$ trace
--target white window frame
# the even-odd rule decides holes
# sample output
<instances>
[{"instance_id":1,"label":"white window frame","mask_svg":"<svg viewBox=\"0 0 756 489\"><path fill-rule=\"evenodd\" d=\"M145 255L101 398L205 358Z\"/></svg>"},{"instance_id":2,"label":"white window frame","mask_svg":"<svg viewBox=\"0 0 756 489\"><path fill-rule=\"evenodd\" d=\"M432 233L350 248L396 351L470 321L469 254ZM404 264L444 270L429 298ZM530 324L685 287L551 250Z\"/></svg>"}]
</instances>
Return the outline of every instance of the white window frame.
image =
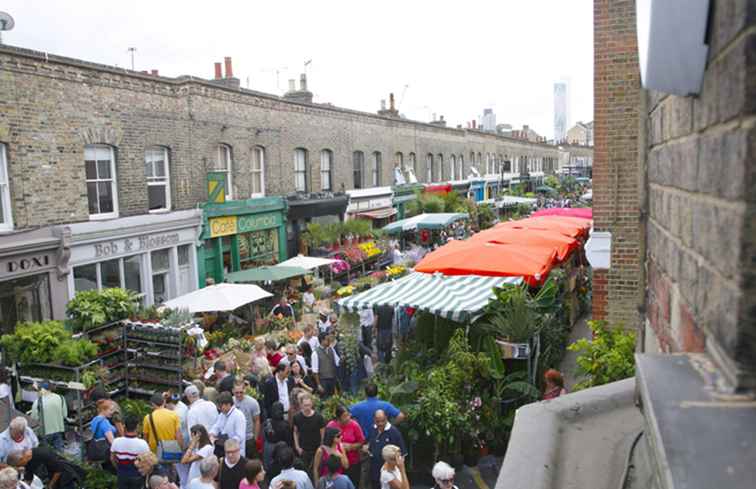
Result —
<instances>
[{"instance_id":1,"label":"white window frame","mask_svg":"<svg viewBox=\"0 0 756 489\"><path fill-rule=\"evenodd\" d=\"M2 200L3 214L3 220L0 224L0 231L9 231L13 230L13 223L11 203L10 192L10 180L8 170L6 147L6 144L0 144L0 199Z\"/></svg>"},{"instance_id":2,"label":"white window frame","mask_svg":"<svg viewBox=\"0 0 756 489\"><path fill-rule=\"evenodd\" d=\"M450 179L451 181L455 181L456 169L456 156L452 154L450 158Z\"/></svg>"},{"instance_id":3,"label":"white window frame","mask_svg":"<svg viewBox=\"0 0 756 489\"><path fill-rule=\"evenodd\" d=\"M432 183L433 181L433 174L434 158L433 154L429 153L428 153L426 157L426 182L428 183Z\"/></svg>"},{"instance_id":4,"label":"white window frame","mask_svg":"<svg viewBox=\"0 0 756 489\"><path fill-rule=\"evenodd\" d=\"M252 183L251 187L254 187L254 180L259 177L260 187L260 192L251 191L251 196L252 198L265 196L265 148L261 146L256 146L253 148L251 173ZM255 164L259 161L259 168L255 168Z\"/></svg>"},{"instance_id":5,"label":"white window frame","mask_svg":"<svg viewBox=\"0 0 756 489\"><path fill-rule=\"evenodd\" d=\"M409 155L409 159L410 167L412 168L413 174L417 177L416 159L416 155L414 152L410 152Z\"/></svg>"},{"instance_id":6,"label":"white window frame","mask_svg":"<svg viewBox=\"0 0 756 489\"><path fill-rule=\"evenodd\" d=\"M304 148L296 148L294 151L294 161L295 191L304 193L308 192L308 180L307 176L308 171L307 152ZM299 180L303 176L303 185L301 188ZM297 157L301 155L302 168L299 168L300 158Z\"/></svg>"},{"instance_id":7,"label":"white window frame","mask_svg":"<svg viewBox=\"0 0 756 489\"><path fill-rule=\"evenodd\" d=\"M113 211L105 213L100 212L95 214L89 214L89 220L99 220L117 218L119 214L117 177L116 170L115 154L113 146L99 144L85 146L84 153L84 160L86 166L86 153L88 149L95 150L95 161L97 161L97 150L106 150L109 152L111 177L109 180L99 178L92 180L87 179L85 173L85 183L96 182L109 181L111 185L111 191L113 198ZM87 197L88 195L88 188L87 190Z\"/></svg>"},{"instance_id":8,"label":"white window frame","mask_svg":"<svg viewBox=\"0 0 756 489\"><path fill-rule=\"evenodd\" d=\"M137 293L137 298L144 298L147 296L145 288L145 268L144 257L149 255L143 254L137 254L133 255L129 255L103 260L96 262L80 263L73 266L70 274L69 272L69 284L70 296L73 297L76 293L74 273L75 268L94 265L96 272L96 290L103 290L101 263L116 260L118 261L119 269L120 288L126 288L125 277L125 260L136 256L140 257L139 263L140 265L140 285L141 291Z\"/></svg>"},{"instance_id":9,"label":"white window frame","mask_svg":"<svg viewBox=\"0 0 756 489\"><path fill-rule=\"evenodd\" d=\"M320 156L320 168L321 190L330 192L333 191L332 170L333 162L333 152L328 149L322 149Z\"/></svg>"},{"instance_id":10,"label":"white window frame","mask_svg":"<svg viewBox=\"0 0 756 489\"><path fill-rule=\"evenodd\" d=\"M170 166L168 149L161 146L152 146L145 149L145 169L149 163L152 171L152 176L145 174L148 188L152 186L163 186L166 194L165 203L165 207L156 209L149 209L149 213L159 213L171 210L171 197L170 174ZM149 160L150 155L160 151L163 157L163 161L165 166L164 171L164 177L159 177L155 176L155 164L157 160ZM148 193L148 209L149 207L149 191Z\"/></svg>"},{"instance_id":11,"label":"white window frame","mask_svg":"<svg viewBox=\"0 0 756 489\"><path fill-rule=\"evenodd\" d=\"M221 171L226 173L226 180L227 184L226 193L226 200L233 200L233 177L232 173L233 165L233 155L231 147L225 144L219 144L218 146L216 168L214 171Z\"/></svg>"},{"instance_id":12,"label":"white window frame","mask_svg":"<svg viewBox=\"0 0 756 489\"><path fill-rule=\"evenodd\" d=\"M460 153L460 154L457 158L458 169L459 179L461 180L465 180L466 178L464 172L465 174L464 167L464 155Z\"/></svg>"}]
</instances>

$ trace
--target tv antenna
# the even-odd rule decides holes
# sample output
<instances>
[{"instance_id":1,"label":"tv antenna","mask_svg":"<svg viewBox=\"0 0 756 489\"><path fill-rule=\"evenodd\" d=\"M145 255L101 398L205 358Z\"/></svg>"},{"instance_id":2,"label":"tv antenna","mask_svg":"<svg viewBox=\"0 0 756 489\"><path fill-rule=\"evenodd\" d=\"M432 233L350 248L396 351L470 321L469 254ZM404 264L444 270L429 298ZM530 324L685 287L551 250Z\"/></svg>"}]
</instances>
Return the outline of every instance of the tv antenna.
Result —
<instances>
[{"instance_id":1,"label":"tv antenna","mask_svg":"<svg viewBox=\"0 0 756 489\"><path fill-rule=\"evenodd\" d=\"M280 73L283 72L289 68L286 66L280 66L276 68L266 69L261 70L262 72L271 73L275 73L276 81L276 87L279 92L280 90Z\"/></svg>"},{"instance_id":2,"label":"tv antenna","mask_svg":"<svg viewBox=\"0 0 756 489\"><path fill-rule=\"evenodd\" d=\"M129 47L128 50L130 52L131 56L131 70L133 71L135 70L134 57L135 53L137 49L136 47Z\"/></svg>"},{"instance_id":3,"label":"tv antenna","mask_svg":"<svg viewBox=\"0 0 756 489\"><path fill-rule=\"evenodd\" d=\"M406 94L407 89L409 88L409 84L405 84L398 104L396 108L397 112L398 111L400 107L401 107Z\"/></svg>"},{"instance_id":4,"label":"tv antenna","mask_svg":"<svg viewBox=\"0 0 756 489\"><path fill-rule=\"evenodd\" d=\"M0 44L2 44L2 31L8 31L12 30L15 24L14 20L9 14L4 12L0 12Z\"/></svg>"}]
</instances>

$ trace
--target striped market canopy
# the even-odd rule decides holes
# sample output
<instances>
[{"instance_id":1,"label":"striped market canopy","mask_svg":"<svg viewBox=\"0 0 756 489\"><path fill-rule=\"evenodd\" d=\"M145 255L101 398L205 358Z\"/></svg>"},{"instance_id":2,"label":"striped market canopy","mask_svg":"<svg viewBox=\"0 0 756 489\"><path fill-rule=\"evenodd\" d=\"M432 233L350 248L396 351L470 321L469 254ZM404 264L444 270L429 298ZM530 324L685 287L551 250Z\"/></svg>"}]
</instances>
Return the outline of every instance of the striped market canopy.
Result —
<instances>
[{"instance_id":1,"label":"striped market canopy","mask_svg":"<svg viewBox=\"0 0 756 489\"><path fill-rule=\"evenodd\" d=\"M360 309L385 305L396 306L410 306L458 322L464 322L478 315L493 296L492 288L507 285L515 285L522 282L522 277L495 277L470 275L448 276L415 272L403 278L382 284L361 293L338 300L340 307L356 312Z\"/></svg>"}]
</instances>

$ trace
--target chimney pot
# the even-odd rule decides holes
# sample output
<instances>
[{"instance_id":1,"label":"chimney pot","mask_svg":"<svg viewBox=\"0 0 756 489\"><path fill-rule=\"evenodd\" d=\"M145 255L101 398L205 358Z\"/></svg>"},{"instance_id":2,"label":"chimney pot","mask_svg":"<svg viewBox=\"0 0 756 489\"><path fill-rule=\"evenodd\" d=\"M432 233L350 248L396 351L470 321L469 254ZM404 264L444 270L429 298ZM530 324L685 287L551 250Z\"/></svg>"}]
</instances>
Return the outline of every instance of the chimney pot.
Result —
<instances>
[{"instance_id":1,"label":"chimney pot","mask_svg":"<svg viewBox=\"0 0 756 489\"><path fill-rule=\"evenodd\" d=\"M294 79L289 79L288 84L289 82L289 91L291 92L295 92L296 90L296 80Z\"/></svg>"},{"instance_id":2,"label":"chimney pot","mask_svg":"<svg viewBox=\"0 0 756 489\"><path fill-rule=\"evenodd\" d=\"M214 65L215 71L215 75L214 79L217 80L222 79L222 67L220 62L215 62Z\"/></svg>"},{"instance_id":3,"label":"chimney pot","mask_svg":"<svg viewBox=\"0 0 756 489\"><path fill-rule=\"evenodd\" d=\"M444 121L444 117L442 114L440 117L440 121Z\"/></svg>"},{"instance_id":4,"label":"chimney pot","mask_svg":"<svg viewBox=\"0 0 756 489\"><path fill-rule=\"evenodd\" d=\"M307 91L307 80L305 72L300 75L300 90L303 91Z\"/></svg>"},{"instance_id":5,"label":"chimney pot","mask_svg":"<svg viewBox=\"0 0 756 489\"><path fill-rule=\"evenodd\" d=\"M385 99L381 99L380 104L382 112L386 110L386 101Z\"/></svg>"},{"instance_id":6,"label":"chimney pot","mask_svg":"<svg viewBox=\"0 0 756 489\"><path fill-rule=\"evenodd\" d=\"M224 58L225 66L225 77L228 78L233 78L232 63L232 58L230 57L226 57Z\"/></svg>"},{"instance_id":7,"label":"chimney pot","mask_svg":"<svg viewBox=\"0 0 756 489\"><path fill-rule=\"evenodd\" d=\"M158 76L159 74L158 70L157 69L153 69L152 68L151 73L154 76Z\"/></svg>"},{"instance_id":8,"label":"chimney pot","mask_svg":"<svg viewBox=\"0 0 756 489\"><path fill-rule=\"evenodd\" d=\"M391 111L395 111L395 101L394 94L392 93L390 93L389 100L390 105L390 109Z\"/></svg>"}]
</instances>

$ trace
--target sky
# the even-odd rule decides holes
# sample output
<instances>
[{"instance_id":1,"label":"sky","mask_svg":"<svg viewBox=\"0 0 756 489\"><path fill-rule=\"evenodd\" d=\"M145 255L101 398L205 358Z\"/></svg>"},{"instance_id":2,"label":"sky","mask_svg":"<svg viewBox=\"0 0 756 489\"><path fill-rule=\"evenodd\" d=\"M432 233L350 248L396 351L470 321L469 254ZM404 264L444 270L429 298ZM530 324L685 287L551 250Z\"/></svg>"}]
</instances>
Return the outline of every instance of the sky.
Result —
<instances>
[{"instance_id":1,"label":"sky","mask_svg":"<svg viewBox=\"0 0 756 489\"><path fill-rule=\"evenodd\" d=\"M169 0L94 1L90 0L4 0L0 8L14 16L16 28L3 34L3 43L105 64L131 68L130 47L135 47L134 66L137 70L158 69L163 76L192 75L212 79L214 63L232 56L234 73L244 87L280 95L288 88L288 80L307 70L308 87L314 94L314 101L369 112L378 111L381 101L394 92L400 113L415 120L430 121L434 113L443 116L451 127L479 118L486 107L494 109L498 123L508 123L519 129L525 123L545 137L553 137L553 83L563 78L570 81L570 124L593 119L593 13L591 0L471 0L461 1L392 0L368 1L360 0L185 1Z\"/></svg>"}]
</instances>

